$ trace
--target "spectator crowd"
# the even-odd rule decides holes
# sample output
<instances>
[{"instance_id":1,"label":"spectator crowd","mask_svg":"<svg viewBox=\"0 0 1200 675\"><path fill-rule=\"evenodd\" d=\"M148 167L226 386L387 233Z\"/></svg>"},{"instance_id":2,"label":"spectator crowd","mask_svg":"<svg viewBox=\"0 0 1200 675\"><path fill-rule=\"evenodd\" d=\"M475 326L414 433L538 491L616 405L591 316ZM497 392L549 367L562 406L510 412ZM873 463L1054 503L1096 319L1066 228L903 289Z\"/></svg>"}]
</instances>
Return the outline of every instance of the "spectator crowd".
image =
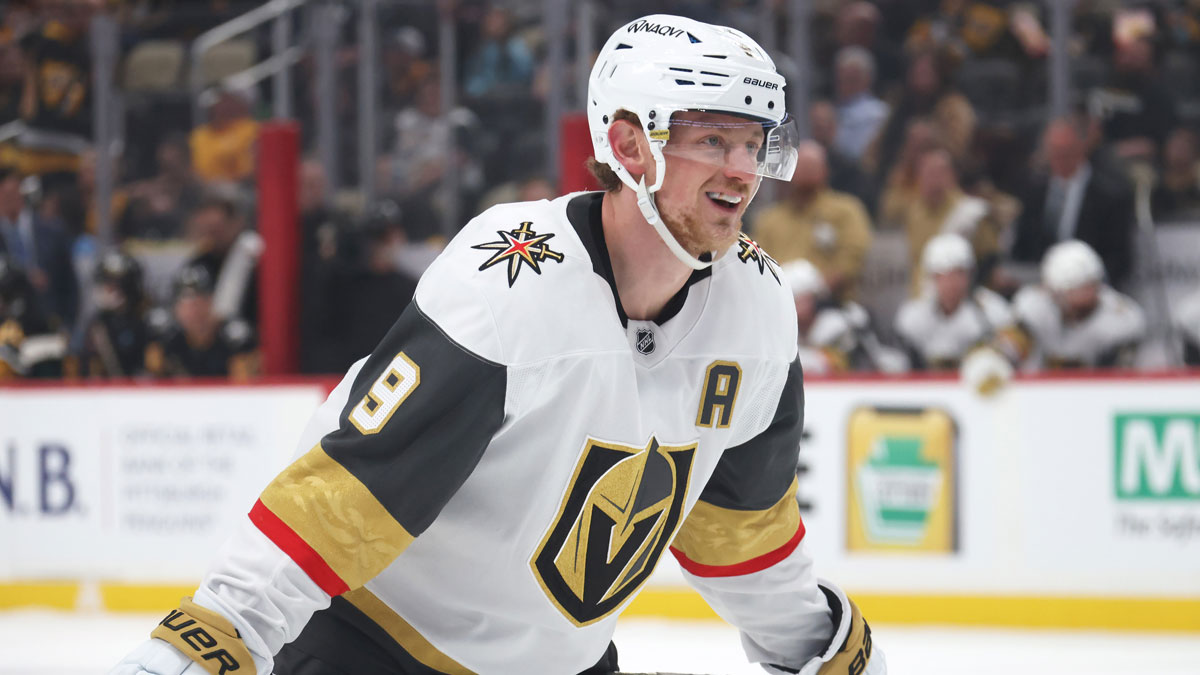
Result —
<instances>
[{"instance_id":1,"label":"spectator crowd","mask_svg":"<svg viewBox=\"0 0 1200 675\"><path fill-rule=\"evenodd\" d=\"M1014 369L1133 367L1154 326L1132 290L1148 277L1135 256L1138 227L1200 221L1200 4L1179 0L1073 3L1071 21L1069 111L1054 117L1047 99L1050 46L1046 3L955 0L826 0L812 5L807 82L792 77L798 60L780 51L774 56L792 86L807 86L809 109L795 111L808 128L791 182L761 193L746 217L746 229L776 260L795 297L803 365L811 373L957 370L982 359ZM225 376L244 380L258 373L256 264L263 247L254 223L256 140L270 103L268 86L234 86L216 77L200 101L203 117L194 121L177 56L200 33L259 5L236 0L0 0L0 379ZM315 160L316 67L310 49L294 67L293 95L305 155L299 168L300 370L335 374L372 348L412 296L418 279L445 241L444 214L468 217L500 201L551 198L556 190L540 169L546 153L547 41L537 0L384 3L380 11L380 158L372 176L380 198L362 203L355 134L342 134L335 167ZM750 1L618 0L597 8L596 36L637 15L662 11L738 27L769 44L786 44L789 3L773 3L772 22ZM125 145L117 153L93 148L93 76L88 27L101 11L119 20ZM340 129L355 128L358 46L347 20L337 49L334 107ZM878 311L868 273L873 254L885 240L902 241L905 278L892 311ZM1176 361L1200 367L1200 278L1192 295L1170 307ZM454 13L457 92L444 97L437 42L440 11ZM266 27L226 46L222 56L246 68L270 53ZM109 204L96 204L99 163L118 179ZM311 27L298 12L293 31L304 39ZM111 225L106 241L97 227L101 211ZM458 202L439 187L452 175Z\"/></svg>"}]
</instances>

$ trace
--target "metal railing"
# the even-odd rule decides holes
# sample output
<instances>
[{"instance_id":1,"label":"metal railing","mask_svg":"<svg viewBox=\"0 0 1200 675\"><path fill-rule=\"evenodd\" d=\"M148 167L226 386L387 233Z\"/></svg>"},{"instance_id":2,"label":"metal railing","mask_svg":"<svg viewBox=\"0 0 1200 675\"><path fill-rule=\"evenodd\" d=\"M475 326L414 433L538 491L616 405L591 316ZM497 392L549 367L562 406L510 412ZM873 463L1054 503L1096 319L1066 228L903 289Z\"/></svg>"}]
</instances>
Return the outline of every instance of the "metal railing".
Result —
<instances>
[{"instance_id":1,"label":"metal railing","mask_svg":"<svg viewBox=\"0 0 1200 675\"><path fill-rule=\"evenodd\" d=\"M203 55L212 48L273 20L272 31L272 56L243 71L222 78L222 83L233 86L249 86L268 77L273 77L273 104L275 117L289 117L291 113L290 66L298 60L302 52L301 48L289 46L290 39L289 12L306 4L309 0L273 0L263 5L213 28L198 36L190 47L188 86L192 104L193 126L202 123L202 97L211 85L204 81Z\"/></svg>"}]
</instances>

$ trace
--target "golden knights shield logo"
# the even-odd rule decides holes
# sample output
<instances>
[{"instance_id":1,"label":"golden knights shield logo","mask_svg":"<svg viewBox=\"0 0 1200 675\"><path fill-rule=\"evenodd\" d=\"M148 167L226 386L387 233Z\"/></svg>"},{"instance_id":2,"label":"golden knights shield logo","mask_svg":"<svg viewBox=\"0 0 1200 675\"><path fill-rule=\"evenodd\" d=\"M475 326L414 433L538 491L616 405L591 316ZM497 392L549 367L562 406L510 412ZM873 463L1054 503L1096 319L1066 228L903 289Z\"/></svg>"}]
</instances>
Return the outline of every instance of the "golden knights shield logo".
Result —
<instances>
[{"instance_id":1,"label":"golden knights shield logo","mask_svg":"<svg viewBox=\"0 0 1200 675\"><path fill-rule=\"evenodd\" d=\"M697 444L683 446L661 446L653 437L644 449L589 439L557 515L530 563L534 574L552 602L578 627L592 624L610 615L647 580L679 525Z\"/></svg>"}]
</instances>

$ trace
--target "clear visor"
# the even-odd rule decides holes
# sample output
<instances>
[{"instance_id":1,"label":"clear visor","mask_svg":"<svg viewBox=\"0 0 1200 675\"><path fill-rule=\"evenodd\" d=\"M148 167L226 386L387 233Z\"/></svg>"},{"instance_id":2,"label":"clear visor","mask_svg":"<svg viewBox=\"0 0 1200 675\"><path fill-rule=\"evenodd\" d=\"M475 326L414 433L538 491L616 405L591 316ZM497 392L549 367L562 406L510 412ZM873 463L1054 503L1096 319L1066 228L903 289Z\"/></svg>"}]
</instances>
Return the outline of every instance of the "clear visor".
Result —
<instances>
[{"instance_id":1,"label":"clear visor","mask_svg":"<svg viewBox=\"0 0 1200 675\"><path fill-rule=\"evenodd\" d=\"M659 131L660 136L669 136L661 149L664 155L720 167L729 167L747 173L786 181L790 180L797 162L798 148L801 138L795 119L787 116L780 122L761 122L722 114L693 112L673 115L668 135Z\"/></svg>"}]
</instances>

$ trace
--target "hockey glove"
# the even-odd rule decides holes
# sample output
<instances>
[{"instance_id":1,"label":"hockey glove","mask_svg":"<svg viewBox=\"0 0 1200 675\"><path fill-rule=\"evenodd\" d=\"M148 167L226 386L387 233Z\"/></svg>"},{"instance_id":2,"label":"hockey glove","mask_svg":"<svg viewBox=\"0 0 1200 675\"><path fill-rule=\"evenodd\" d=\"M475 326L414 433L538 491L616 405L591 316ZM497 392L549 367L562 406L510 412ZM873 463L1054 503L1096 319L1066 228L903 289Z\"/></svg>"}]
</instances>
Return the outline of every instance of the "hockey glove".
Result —
<instances>
[{"instance_id":1,"label":"hockey glove","mask_svg":"<svg viewBox=\"0 0 1200 675\"><path fill-rule=\"evenodd\" d=\"M1013 378L1013 367L1009 360L1000 352L992 347L984 346L973 350L964 357L960 367L960 374L963 382L981 395L988 396L997 392Z\"/></svg>"},{"instance_id":2,"label":"hockey glove","mask_svg":"<svg viewBox=\"0 0 1200 675\"><path fill-rule=\"evenodd\" d=\"M250 652L231 622L218 613L196 604L189 598L184 598L179 609L172 610L151 633L151 638L125 657L108 675L224 675L235 671L239 675L255 675L256 667Z\"/></svg>"}]
</instances>

